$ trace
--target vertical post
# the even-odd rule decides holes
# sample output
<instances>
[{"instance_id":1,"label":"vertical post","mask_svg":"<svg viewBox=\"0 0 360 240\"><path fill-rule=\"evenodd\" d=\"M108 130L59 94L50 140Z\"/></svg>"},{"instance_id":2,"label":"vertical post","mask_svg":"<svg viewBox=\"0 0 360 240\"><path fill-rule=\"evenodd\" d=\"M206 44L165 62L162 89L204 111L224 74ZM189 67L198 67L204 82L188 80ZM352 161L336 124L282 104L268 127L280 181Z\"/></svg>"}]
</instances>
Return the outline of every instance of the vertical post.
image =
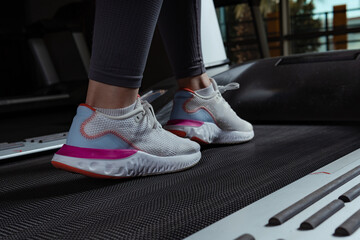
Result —
<instances>
[{"instance_id":1,"label":"vertical post","mask_svg":"<svg viewBox=\"0 0 360 240\"><path fill-rule=\"evenodd\" d=\"M329 41L329 33L328 18L328 12L325 12L325 25L326 41L326 50L328 51L330 50Z\"/></svg>"},{"instance_id":2,"label":"vertical post","mask_svg":"<svg viewBox=\"0 0 360 240\"><path fill-rule=\"evenodd\" d=\"M347 29L347 21L346 4L342 5L333 6L334 17L333 18L333 25L334 31L343 31ZM336 33L338 34L334 34L333 38L334 44L334 48L335 50L342 49L347 49L347 44L348 38L346 33L342 34Z\"/></svg>"},{"instance_id":3,"label":"vertical post","mask_svg":"<svg viewBox=\"0 0 360 240\"><path fill-rule=\"evenodd\" d=\"M82 62L87 73L89 72L90 60L90 53L84 36L83 33L79 32L73 32L72 35L75 42L77 48L79 52Z\"/></svg>"},{"instance_id":4,"label":"vertical post","mask_svg":"<svg viewBox=\"0 0 360 240\"><path fill-rule=\"evenodd\" d=\"M219 23L223 39L226 43L227 39L228 35L227 37L226 21L225 7L219 7L218 12L219 10Z\"/></svg>"},{"instance_id":5,"label":"vertical post","mask_svg":"<svg viewBox=\"0 0 360 240\"><path fill-rule=\"evenodd\" d=\"M270 57L269 45L268 44L267 37L264 24L263 19L260 12L260 0L254 0L249 2L253 19L255 23L255 28L259 42L260 49L261 55L263 58Z\"/></svg>"},{"instance_id":6,"label":"vertical post","mask_svg":"<svg viewBox=\"0 0 360 240\"><path fill-rule=\"evenodd\" d=\"M226 50L227 56L231 56L230 43L230 37L229 24L227 24L225 25L226 35Z\"/></svg>"},{"instance_id":7,"label":"vertical post","mask_svg":"<svg viewBox=\"0 0 360 240\"><path fill-rule=\"evenodd\" d=\"M28 40L28 41L31 51L34 57L41 74L42 74L43 82L44 85L49 86L59 83L60 81L59 77L53 64L53 62L43 39L41 38L32 38Z\"/></svg>"},{"instance_id":8,"label":"vertical post","mask_svg":"<svg viewBox=\"0 0 360 240\"><path fill-rule=\"evenodd\" d=\"M270 56L273 57L278 56L282 56L283 54L283 50L282 43L283 39L281 34L281 22L280 24L281 18L278 12L267 13L267 19L266 23L267 29L267 34L270 39L270 37L277 40L269 42L269 46Z\"/></svg>"},{"instance_id":9,"label":"vertical post","mask_svg":"<svg viewBox=\"0 0 360 240\"><path fill-rule=\"evenodd\" d=\"M281 22L280 20L281 26L281 34L283 55L286 56L290 55L291 53L290 41L287 38L287 37L290 33L290 13L289 0L280 0L280 16Z\"/></svg>"}]
</instances>

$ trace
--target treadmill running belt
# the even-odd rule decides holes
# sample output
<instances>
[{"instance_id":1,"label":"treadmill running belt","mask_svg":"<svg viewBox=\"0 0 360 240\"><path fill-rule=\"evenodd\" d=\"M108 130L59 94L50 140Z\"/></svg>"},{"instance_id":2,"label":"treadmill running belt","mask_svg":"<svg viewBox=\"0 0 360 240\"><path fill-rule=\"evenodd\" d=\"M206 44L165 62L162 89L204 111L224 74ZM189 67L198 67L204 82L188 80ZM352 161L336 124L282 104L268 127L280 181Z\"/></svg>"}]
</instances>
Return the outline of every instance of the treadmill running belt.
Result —
<instances>
[{"instance_id":1,"label":"treadmill running belt","mask_svg":"<svg viewBox=\"0 0 360 240\"><path fill-rule=\"evenodd\" d=\"M360 147L360 126L311 126L259 125L254 127L256 136L253 141L245 144L207 147L202 150L203 156L199 164L187 171L171 174L123 180L105 180L93 179L55 169L50 164L51 155L42 156L24 161L12 161L0 165L0 239L56 239L63 238L74 239L80 238L91 239L177 239L186 237L199 230L331 162L351 152Z\"/></svg>"}]
</instances>

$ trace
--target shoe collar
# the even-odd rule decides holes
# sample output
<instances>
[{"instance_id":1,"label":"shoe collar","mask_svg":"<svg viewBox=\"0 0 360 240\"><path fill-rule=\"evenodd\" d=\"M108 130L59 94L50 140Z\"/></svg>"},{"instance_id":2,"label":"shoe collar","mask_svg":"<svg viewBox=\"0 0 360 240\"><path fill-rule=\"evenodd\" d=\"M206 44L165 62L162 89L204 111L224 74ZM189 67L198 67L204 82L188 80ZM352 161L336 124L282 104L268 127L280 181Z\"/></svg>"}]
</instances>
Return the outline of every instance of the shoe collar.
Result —
<instances>
[{"instance_id":1,"label":"shoe collar","mask_svg":"<svg viewBox=\"0 0 360 240\"><path fill-rule=\"evenodd\" d=\"M239 83L233 82L226 84L228 85L222 86L218 86L216 80L212 78L209 78L212 85L214 89L215 94L214 95L218 94L216 93L221 93L221 94L229 90L234 90L239 88L240 87ZM190 92L195 95L201 97L206 98L210 97L211 98L213 96L203 96L196 93L197 92L193 90L188 88L182 88L178 90L181 91L185 91Z\"/></svg>"},{"instance_id":2,"label":"shoe collar","mask_svg":"<svg viewBox=\"0 0 360 240\"><path fill-rule=\"evenodd\" d=\"M79 106L85 107L93 111L94 113L99 114L111 119L117 119L119 120L128 118L133 116L141 112L145 113L145 111L143 106L143 104L144 106L146 101L143 101L139 98L138 97L135 103L135 109L130 112L126 114L119 116L114 116L108 115L99 111L98 111L93 107L85 103L81 103Z\"/></svg>"},{"instance_id":3,"label":"shoe collar","mask_svg":"<svg viewBox=\"0 0 360 240\"><path fill-rule=\"evenodd\" d=\"M85 103L82 103L78 105L81 106L86 107L95 112L96 110L96 109Z\"/></svg>"}]
</instances>

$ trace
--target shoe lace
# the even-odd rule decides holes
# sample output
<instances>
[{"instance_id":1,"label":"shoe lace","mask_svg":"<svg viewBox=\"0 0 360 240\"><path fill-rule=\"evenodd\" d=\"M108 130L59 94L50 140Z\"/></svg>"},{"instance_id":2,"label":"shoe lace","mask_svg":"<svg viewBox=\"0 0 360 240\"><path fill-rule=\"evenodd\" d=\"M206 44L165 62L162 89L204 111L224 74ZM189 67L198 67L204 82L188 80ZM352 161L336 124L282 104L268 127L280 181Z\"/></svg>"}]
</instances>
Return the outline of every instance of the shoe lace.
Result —
<instances>
[{"instance_id":1,"label":"shoe lace","mask_svg":"<svg viewBox=\"0 0 360 240\"><path fill-rule=\"evenodd\" d=\"M239 83L231 82L233 83L230 83L224 86L218 86L218 89L220 93L223 93L229 90L234 90L239 89L240 86Z\"/></svg>"},{"instance_id":2,"label":"shoe lace","mask_svg":"<svg viewBox=\"0 0 360 240\"><path fill-rule=\"evenodd\" d=\"M151 127L155 129L158 128L162 128L161 124L157 121L154 110L153 109L152 105L145 100L142 100L141 102L144 110L143 115L147 115L148 117L149 122Z\"/></svg>"},{"instance_id":3,"label":"shoe lace","mask_svg":"<svg viewBox=\"0 0 360 240\"><path fill-rule=\"evenodd\" d=\"M232 112L232 113L236 114L232 108L230 106L226 100L222 97L222 93L223 93L229 90L234 90L239 89L240 86L239 83L232 82L224 86L219 85L217 86L218 92L218 97L223 104L223 105L227 110L228 111Z\"/></svg>"}]
</instances>

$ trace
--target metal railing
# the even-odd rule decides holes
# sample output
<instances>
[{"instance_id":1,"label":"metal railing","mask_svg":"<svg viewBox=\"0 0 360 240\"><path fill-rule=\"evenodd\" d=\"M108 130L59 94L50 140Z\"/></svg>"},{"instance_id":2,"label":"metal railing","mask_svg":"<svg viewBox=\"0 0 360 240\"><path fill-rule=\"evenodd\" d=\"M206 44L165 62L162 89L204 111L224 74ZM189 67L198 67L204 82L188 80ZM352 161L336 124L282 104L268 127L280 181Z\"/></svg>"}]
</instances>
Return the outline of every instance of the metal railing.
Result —
<instances>
[{"instance_id":1,"label":"metal railing","mask_svg":"<svg viewBox=\"0 0 360 240\"><path fill-rule=\"evenodd\" d=\"M355 9L339 10L338 11L324 12L311 14L297 15L291 16L291 29L292 34L283 37L288 40L300 39L319 38L324 37L326 42L321 42L322 45L326 45L326 51L332 50L331 45L333 45L330 40L330 36L339 35L349 34L354 33L360 33L360 7ZM301 28L298 24L295 28L297 22L301 22L305 18L310 18L318 20L321 22L321 26L319 29L305 28ZM339 13L344 13L344 11L347 15L348 20L346 25L334 27L332 21L334 18L334 14ZM360 42L360 36L358 40L349 40L339 43L351 43ZM349 17L349 15L354 15L356 12L358 17Z\"/></svg>"},{"instance_id":2,"label":"metal railing","mask_svg":"<svg viewBox=\"0 0 360 240\"><path fill-rule=\"evenodd\" d=\"M303 45L306 45L306 40L313 39L318 39L318 51L325 50L334 50L334 44L330 36L341 35L353 36L342 43L351 44L360 43L360 8L335 11L298 15L292 15L290 20L291 28L290 34L282 36L279 31L273 32L267 31L268 40L271 50L279 49L281 52L284 41L289 41L293 47L295 40L298 47L302 44L302 40L305 40ZM251 29L253 26L253 19L248 20L225 22L220 22L220 27L225 30L226 35L224 43L227 49L229 55L252 51L254 52L254 57L259 55L255 53L259 50L254 44L257 42L255 31ZM346 26L336 27L333 26L333 22L334 14L345 12L346 11L348 20ZM314 28L304 27L303 29L299 23L310 17L312 19L317 20L321 23L320 27ZM231 34L230 28L234 28L235 26L238 28L250 29L247 33L243 33L239 35ZM276 16L271 18L264 18L265 27L269 21L275 21L281 23L280 19ZM280 43L279 45L273 44L275 43ZM278 29L282 29L280 25Z\"/></svg>"}]
</instances>

